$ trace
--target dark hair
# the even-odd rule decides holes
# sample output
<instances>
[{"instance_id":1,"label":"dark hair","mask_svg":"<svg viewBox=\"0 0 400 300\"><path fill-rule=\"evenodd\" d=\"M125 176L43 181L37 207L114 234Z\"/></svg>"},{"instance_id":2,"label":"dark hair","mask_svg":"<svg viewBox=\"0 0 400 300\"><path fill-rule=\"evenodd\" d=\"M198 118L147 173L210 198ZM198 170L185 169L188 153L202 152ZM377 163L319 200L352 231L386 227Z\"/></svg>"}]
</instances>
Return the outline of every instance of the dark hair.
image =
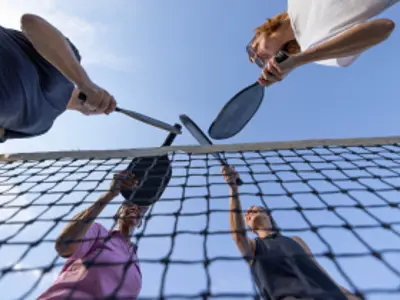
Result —
<instances>
[{"instance_id":1,"label":"dark hair","mask_svg":"<svg viewBox=\"0 0 400 300\"><path fill-rule=\"evenodd\" d=\"M155 203L162 195L165 189L168 185L172 175L171 163L166 154L162 156L157 156L137 158L133 159L128 168L129 172L135 175L135 178L139 180L139 183L137 188L125 190L121 190L121 193L127 202L136 204L142 206L149 206Z\"/></svg>"}]
</instances>

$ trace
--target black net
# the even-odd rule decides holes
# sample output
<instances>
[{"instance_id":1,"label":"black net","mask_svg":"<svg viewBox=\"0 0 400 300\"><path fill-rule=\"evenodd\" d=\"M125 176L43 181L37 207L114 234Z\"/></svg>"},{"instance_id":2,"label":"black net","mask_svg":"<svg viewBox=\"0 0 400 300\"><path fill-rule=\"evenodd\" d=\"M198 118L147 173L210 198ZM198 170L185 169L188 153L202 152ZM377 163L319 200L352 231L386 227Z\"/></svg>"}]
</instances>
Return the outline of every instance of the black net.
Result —
<instances>
[{"instance_id":1,"label":"black net","mask_svg":"<svg viewBox=\"0 0 400 300\"><path fill-rule=\"evenodd\" d=\"M308 245L319 262L337 283L366 299L400 299L400 213L399 209L400 167L400 144L394 143L366 146L352 142L352 146L317 146L309 147L305 144L269 145L229 145L219 148L231 150L222 154L236 169L244 183L239 189L243 210L252 205L259 205L269 209L283 236L300 236ZM172 172L168 185L161 197L147 212L143 226L135 232L133 241L137 244L143 282L139 299L257 299L257 293L248 267L241 257L231 236L229 228L229 189L222 176L219 162L203 148L192 147L190 154L178 150L169 152ZM75 214L90 206L109 188L113 174L128 167L132 159L132 152L120 152L107 156L107 152L83 155L70 153L67 157L24 155L4 159L0 166L0 283L1 299L35 299L51 286L66 262L54 251L54 243L61 230ZM113 228L115 213L125 198L119 196L108 205L96 220L106 228Z\"/></svg>"}]
</instances>

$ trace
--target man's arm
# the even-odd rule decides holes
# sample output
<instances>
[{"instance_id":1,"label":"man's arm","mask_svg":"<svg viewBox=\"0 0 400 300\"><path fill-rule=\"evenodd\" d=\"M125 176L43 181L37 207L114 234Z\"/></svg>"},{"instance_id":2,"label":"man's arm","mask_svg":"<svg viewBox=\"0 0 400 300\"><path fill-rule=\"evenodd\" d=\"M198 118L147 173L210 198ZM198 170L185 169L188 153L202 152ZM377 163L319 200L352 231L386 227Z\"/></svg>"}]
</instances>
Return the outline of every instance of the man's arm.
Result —
<instances>
[{"instance_id":1,"label":"man's arm","mask_svg":"<svg viewBox=\"0 0 400 300\"><path fill-rule=\"evenodd\" d=\"M90 81L89 77L77 59L74 52L63 34L48 22L39 16L31 14L24 14L21 19L21 27L22 31L41 55L53 65L67 78L78 86L90 85Z\"/></svg>"},{"instance_id":2,"label":"man's arm","mask_svg":"<svg viewBox=\"0 0 400 300\"><path fill-rule=\"evenodd\" d=\"M115 198L119 194L116 192L108 191L89 207L81 212L75 215L69 223L65 226L60 234L56 240L55 248L59 255L63 257L68 257L72 255L76 250L85 235L89 229L92 225L94 221L103 210L108 203Z\"/></svg>"},{"instance_id":3,"label":"man's arm","mask_svg":"<svg viewBox=\"0 0 400 300\"><path fill-rule=\"evenodd\" d=\"M307 254L321 270L322 271L330 278L332 282L333 282L338 286L341 291L348 299L349 300L362 300L356 296L349 291L345 288L341 286L337 283L335 281L327 272L318 262L313 255L310 249L306 243L299 237L292 237L292 239L298 243L305 251Z\"/></svg>"},{"instance_id":4,"label":"man's arm","mask_svg":"<svg viewBox=\"0 0 400 300\"><path fill-rule=\"evenodd\" d=\"M114 111L116 107L116 100L107 91L99 87L92 82L86 72L77 59L73 50L68 42L61 32L41 17L30 14L24 14L21 19L21 27L23 32L38 52L67 78L74 83L78 87L79 91L83 92L87 97L85 105L89 110L85 109L81 100L73 95L67 108L80 111L85 114L108 114Z\"/></svg>"},{"instance_id":5,"label":"man's arm","mask_svg":"<svg viewBox=\"0 0 400 300\"><path fill-rule=\"evenodd\" d=\"M337 36L315 47L309 49L293 57L297 66L317 61L350 56L358 54L386 40L391 34L395 27L395 23L388 19L377 19L357 25Z\"/></svg>"}]
</instances>

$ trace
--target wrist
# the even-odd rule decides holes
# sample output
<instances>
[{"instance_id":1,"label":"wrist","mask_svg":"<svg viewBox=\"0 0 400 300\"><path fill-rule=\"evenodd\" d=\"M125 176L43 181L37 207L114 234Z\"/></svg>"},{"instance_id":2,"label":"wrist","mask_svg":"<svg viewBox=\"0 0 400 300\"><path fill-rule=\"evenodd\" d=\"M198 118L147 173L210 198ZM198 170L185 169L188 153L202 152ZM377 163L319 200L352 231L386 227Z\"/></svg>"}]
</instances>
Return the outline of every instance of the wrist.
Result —
<instances>
[{"instance_id":1,"label":"wrist","mask_svg":"<svg viewBox=\"0 0 400 300\"><path fill-rule=\"evenodd\" d=\"M112 201L112 200L118 196L119 192L119 191L112 190L108 190L100 197L99 202L103 204L107 204Z\"/></svg>"},{"instance_id":2,"label":"wrist","mask_svg":"<svg viewBox=\"0 0 400 300\"><path fill-rule=\"evenodd\" d=\"M302 52L290 57L293 59L294 63L295 66L298 67L312 62L316 61L314 53L315 52L314 49L310 49L303 52Z\"/></svg>"},{"instance_id":3,"label":"wrist","mask_svg":"<svg viewBox=\"0 0 400 300\"><path fill-rule=\"evenodd\" d=\"M86 91L93 88L93 84L89 77L83 68L79 75L74 82L76 86L79 90Z\"/></svg>"},{"instance_id":4,"label":"wrist","mask_svg":"<svg viewBox=\"0 0 400 300\"><path fill-rule=\"evenodd\" d=\"M230 190L232 194L234 194L238 193L238 186L236 185L230 185Z\"/></svg>"}]
</instances>

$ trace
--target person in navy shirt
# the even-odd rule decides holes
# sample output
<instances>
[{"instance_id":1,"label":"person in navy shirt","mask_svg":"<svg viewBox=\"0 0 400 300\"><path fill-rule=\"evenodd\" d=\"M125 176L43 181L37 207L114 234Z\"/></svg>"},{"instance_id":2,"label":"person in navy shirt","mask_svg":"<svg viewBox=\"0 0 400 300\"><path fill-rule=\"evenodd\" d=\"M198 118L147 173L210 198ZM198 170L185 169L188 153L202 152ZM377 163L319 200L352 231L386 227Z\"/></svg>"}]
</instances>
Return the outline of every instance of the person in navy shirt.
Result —
<instances>
[{"instance_id":1,"label":"person in navy shirt","mask_svg":"<svg viewBox=\"0 0 400 300\"><path fill-rule=\"evenodd\" d=\"M81 57L76 47L53 26L41 17L30 14L24 14L21 19L21 31L0 27L0 143L10 139L35 137L43 134L50 130L56 118L68 109L78 111L86 115L103 114L108 114L114 111L116 106L116 101L106 90L98 86L93 82L80 64ZM88 97L84 103L77 97L81 91Z\"/></svg>"},{"instance_id":2,"label":"person in navy shirt","mask_svg":"<svg viewBox=\"0 0 400 300\"><path fill-rule=\"evenodd\" d=\"M262 299L269 300L360 300L360 298L335 282L323 267L316 260L307 244L299 237L289 237L281 234L270 212L265 208L253 205L246 212L243 217L239 194L239 189L236 183L238 175L234 168L225 165L222 169L224 178L230 189L230 227L233 239L239 251L248 264L255 284ZM246 223L252 233L257 235L256 239L248 238L246 231Z\"/></svg>"}]
</instances>

